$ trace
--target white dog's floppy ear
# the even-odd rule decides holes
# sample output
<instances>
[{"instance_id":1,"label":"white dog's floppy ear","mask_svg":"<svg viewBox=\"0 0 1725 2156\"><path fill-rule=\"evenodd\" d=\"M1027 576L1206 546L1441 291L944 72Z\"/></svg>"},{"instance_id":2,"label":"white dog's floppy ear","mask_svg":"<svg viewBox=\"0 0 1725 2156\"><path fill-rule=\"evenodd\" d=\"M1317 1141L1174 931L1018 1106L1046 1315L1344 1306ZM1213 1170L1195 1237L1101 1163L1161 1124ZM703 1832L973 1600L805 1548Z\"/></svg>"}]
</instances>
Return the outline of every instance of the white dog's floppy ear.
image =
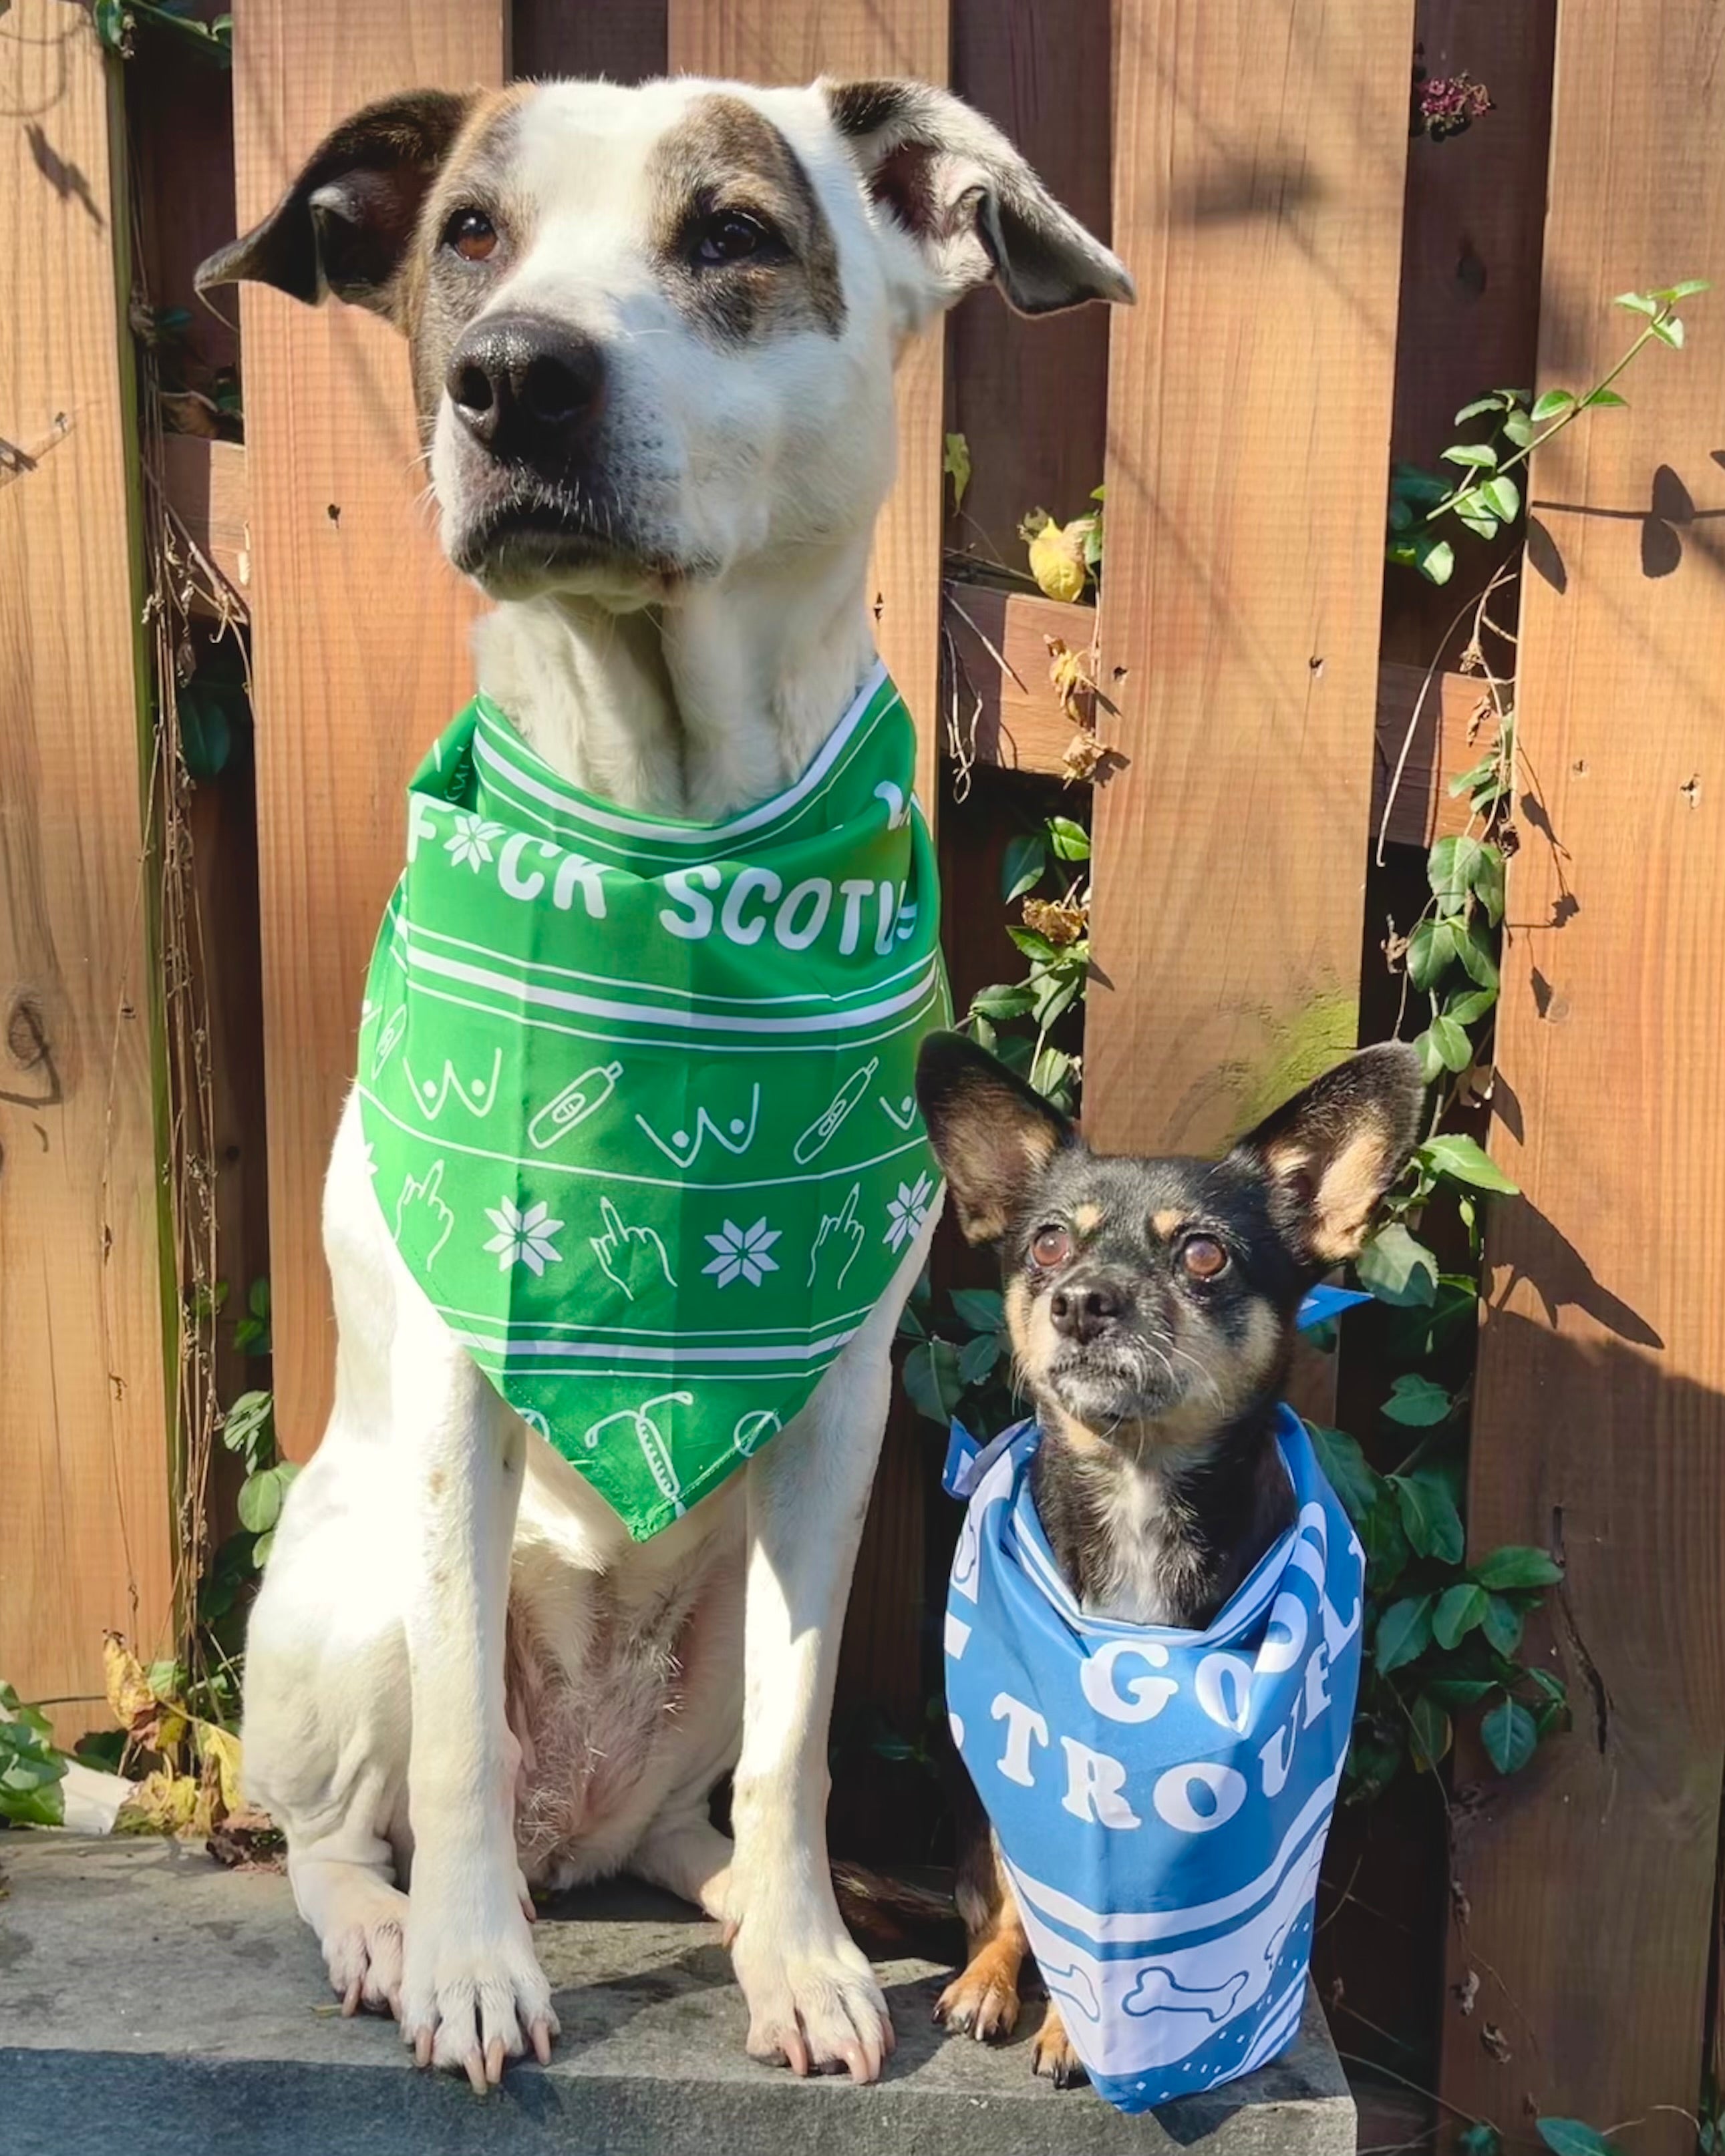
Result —
<instances>
[{"instance_id":1,"label":"white dog's floppy ear","mask_svg":"<svg viewBox=\"0 0 1725 2156\"><path fill-rule=\"evenodd\" d=\"M366 106L346 120L318 146L301 173L262 223L205 260L196 273L196 290L244 280L265 283L310 305L329 295L399 319L402 270L421 208L478 95L417 90Z\"/></svg>"},{"instance_id":2,"label":"white dog's floppy ear","mask_svg":"<svg viewBox=\"0 0 1725 2156\"><path fill-rule=\"evenodd\" d=\"M912 80L823 81L818 85L871 197L889 216L888 237L905 236L904 275L895 275L912 328L992 277L1012 306L1028 316L1072 308L1092 299L1130 304L1136 297L1132 280L1120 261L1055 202L1022 156L991 123L950 93Z\"/></svg>"}]
</instances>

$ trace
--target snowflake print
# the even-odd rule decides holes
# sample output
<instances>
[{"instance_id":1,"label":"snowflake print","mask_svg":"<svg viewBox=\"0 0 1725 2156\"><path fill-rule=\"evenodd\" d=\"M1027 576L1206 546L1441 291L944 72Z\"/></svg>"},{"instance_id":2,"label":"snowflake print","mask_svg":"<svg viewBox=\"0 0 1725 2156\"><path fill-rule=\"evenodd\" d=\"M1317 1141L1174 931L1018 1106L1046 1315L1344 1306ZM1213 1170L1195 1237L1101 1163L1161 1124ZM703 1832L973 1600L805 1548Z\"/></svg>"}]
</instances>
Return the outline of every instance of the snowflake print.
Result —
<instances>
[{"instance_id":1,"label":"snowflake print","mask_svg":"<svg viewBox=\"0 0 1725 2156\"><path fill-rule=\"evenodd\" d=\"M481 865L492 861L491 842L502 835L504 827L501 823L483 819L476 813L461 813L456 817L453 834L445 842L445 848L456 865L469 865L477 873Z\"/></svg>"},{"instance_id":2,"label":"snowflake print","mask_svg":"<svg viewBox=\"0 0 1725 2156\"><path fill-rule=\"evenodd\" d=\"M703 1270L704 1274L717 1276L717 1285L723 1289L740 1276L754 1286L760 1286L766 1273L779 1270L777 1260L767 1254L783 1232L769 1229L764 1216L745 1231L727 1219L719 1234L709 1234L704 1238L718 1255Z\"/></svg>"},{"instance_id":3,"label":"snowflake print","mask_svg":"<svg viewBox=\"0 0 1725 2156\"><path fill-rule=\"evenodd\" d=\"M542 1276L548 1262L561 1262L561 1255L550 1239L565 1224L559 1219L549 1218L548 1204L539 1201L523 1213L507 1195L497 1209L485 1209L497 1233L483 1246L487 1252L498 1256L500 1271L507 1271L516 1264L525 1264L537 1276Z\"/></svg>"},{"instance_id":4,"label":"snowflake print","mask_svg":"<svg viewBox=\"0 0 1725 2156\"><path fill-rule=\"evenodd\" d=\"M900 1183L896 1198L888 1202L888 1224L883 1238L896 1254L921 1229L926 1219L934 1190L927 1173L919 1174L914 1186Z\"/></svg>"}]
</instances>

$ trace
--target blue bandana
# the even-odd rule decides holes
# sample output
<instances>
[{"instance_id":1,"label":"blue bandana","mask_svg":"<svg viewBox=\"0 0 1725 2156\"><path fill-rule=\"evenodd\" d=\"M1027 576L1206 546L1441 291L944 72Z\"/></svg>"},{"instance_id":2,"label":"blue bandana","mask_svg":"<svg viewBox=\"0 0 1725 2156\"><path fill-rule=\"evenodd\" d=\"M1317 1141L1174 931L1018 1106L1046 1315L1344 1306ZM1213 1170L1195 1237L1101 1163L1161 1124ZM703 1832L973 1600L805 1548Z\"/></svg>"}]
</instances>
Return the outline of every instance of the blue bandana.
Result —
<instances>
[{"instance_id":1,"label":"blue bandana","mask_svg":"<svg viewBox=\"0 0 1725 2156\"><path fill-rule=\"evenodd\" d=\"M1364 1553L1295 1414L1283 1407L1276 1434L1299 1515L1204 1632L1105 1621L1084 1615L1059 1573L1033 1506L1028 1471L1041 1433L1022 1423L949 1473L949 1487L970 1501L951 1573L945 1624L947 1697L955 1739L996 1833L1032 1947L1073 2046L1101 2095L1130 2113L1234 2079L1277 2056L1293 2039L1303 2010L1317 1876L1348 1742L1360 1668Z\"/></svg>"}]
</instances>

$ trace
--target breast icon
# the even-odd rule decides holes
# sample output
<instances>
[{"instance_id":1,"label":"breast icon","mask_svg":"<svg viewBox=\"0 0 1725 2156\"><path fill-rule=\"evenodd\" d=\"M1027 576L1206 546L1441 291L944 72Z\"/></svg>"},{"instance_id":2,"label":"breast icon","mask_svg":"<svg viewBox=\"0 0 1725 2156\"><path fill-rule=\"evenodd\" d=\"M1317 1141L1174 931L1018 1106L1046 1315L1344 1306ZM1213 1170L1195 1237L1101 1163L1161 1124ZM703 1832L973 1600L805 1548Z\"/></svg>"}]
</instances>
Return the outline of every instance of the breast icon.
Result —
<instances>
[{"instance_id":1,"label":"breast icon","mask_svg":"<svg viewBox=\"0 0 1725 2156\"><path fill-rule=\"evenodd\" d=\"M528 1137L536 1150L547 1150L596 1111L610 1098L624 1070L619 1062L604 1065L590 1067L573 1081L533 1116L528 1127Z\"/></svg>"}]
</instances>

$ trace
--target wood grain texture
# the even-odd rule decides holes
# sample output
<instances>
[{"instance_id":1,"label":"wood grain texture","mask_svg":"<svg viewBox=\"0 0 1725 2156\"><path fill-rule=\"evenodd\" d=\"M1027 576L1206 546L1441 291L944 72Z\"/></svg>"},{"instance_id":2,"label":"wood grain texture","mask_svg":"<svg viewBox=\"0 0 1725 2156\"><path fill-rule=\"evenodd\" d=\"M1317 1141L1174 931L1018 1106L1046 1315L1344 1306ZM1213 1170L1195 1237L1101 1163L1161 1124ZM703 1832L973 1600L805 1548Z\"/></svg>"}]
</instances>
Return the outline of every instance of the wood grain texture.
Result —
<instances>
[{"instance_id":1,"label":"wood grain texture","mask_svg":"<svg viewBox=\"0 0 1725 2156\"><path fill-rule=\"evenodd\" d=\"M902 74L943 84L948 78L950 33L946 0L821 0L799 11L770 0L669 0L668 59L673 71L767 83L806 83L820 74L855 78ZM938 322L909 348L898 369L899 477L878 521L871 577L879 649L919 725L919 792L931 818L938 807L936 714L941 529L941 460L945 335Z\"/></svg>"},{"instance_id":2,"label":"wood grain texture","mask_svg":"<svg viewBox=\"0 0 1725 2156\"><path fill-rule=\"evenodd\" d=\"M823 0L796 12L778 0L669 0L668 58L672 70L762 82L806 82L821 74L852 78L904 74L944 83L949 69L948 0ZM944 334L939 324L909 348L899 369L899 475L878 523L870 573L879 649L919 725L918 792L932 822L939 807L938 654L940 630ZM928 1431L900 1397L896 1399L862 1543L842 1656L839 1712L862 1703L884 1711L906 1734L920 1729L924 1698L920 1630ZM866 1844L866 1814L879 1799L865 1774L852 1774L838 1793L832 1831L838 1846Z\"/></svg>"},{"instance_id":3,"label":"wood grain texture","mask_svg":"<svg viewBox=\"0 0 1725 2156\"><path fill-rule=\"evenodd\" d=\"M1067 749L1078 730L1049 679L1050 641L1086 650L1096 619L1089 611L1042 598L949 583L945 603L964 750L981 762L1017 771L1060 777ZM1426 689L1426 670L1385 661L1377 667L1370 826L1374 839L1388 803L1388 841L1423 847L1467 825L1466 803L1449 795L1446 780L1477 757L1469 736L1483 695L1480 680L1456 673L1438 673ZM1113 717L1106 710L1095 714L1095 732L1104 743L1114 739ZM1094 698L1084 697L1080 709L1093 710ZM1392 784L1406 751L1399 783Z\"/></svg>"},{"instance_id":4,"label":"wood grain texture","mask_svg":"<svg viewBox=\"0 0 1725 2156\"><path fill-rule=\"evenodd\" d=\"M950 425L966 436L974 469L960 514L948 517L948 543L986 561L1024 564L1017 525L1029 510L1042 506L1063 521L1085 511L1104 471L1110 311L1099 304L1034 321L1012 315L992 289L971 295L953 314L950 327ZM1110 9L1091 0L955 0L953 13L953 87L1001 127L1072 213L1105 241L1110 228Z\"/></svg>"},{"instance_id":5,"label":"wood grain texture","mask_svg":"<svg viewBox=\"0 0 1725 2156\"><path fill-rule=\"evenodd\" d=\"M1351 9L1228 0L1197 10L1169 0L1122 0L1119 9L1114 243L1139 281L1140 305L1113 321L1101 685L1120 708L1108 732L1131 763L1098 794L1094 976L1087 1017L1086 1126L1108 1147L1211 1147L1355 1040L1362 877L1372 774L1385 473L1393 367L1412 0Z\"/></svg>"},{"instance_id":6,"label":"wood grain texture","mask_svg":"<svg viewBox=\"0 0 1725 2156\"><path fill-rule=\"evenodd\" d=\"M116 83L85 10L53 0L20 0L0 21L0 226L8 234L0 288L0 1671L28 1697L100 1697L102 1630L122 1629L152 1654L171 1645L170 1445L164 1399L164 1316L141 771L140 566L133 510L132 382L115 246L127 213L113 181L122 156ZM106 1720L100 1707L61 1711L63 1736Z\"/></svg>"},{"instance_id":7,"label":"wood grain texture","mask_svg":"<svg viewBox=\"0 0 1725 2156\"><path fill-rule=\"evenodd\" d=\"M1692 2101L1700 2087L1725 1726L1725 1036L1719 987L1725 973L1725 437L1718 396L1725 311L1717 293L1692 303L1689 349L1652 353L1625 385L1630 409L1568 431L1535 468L1531 495L1563 558L1564 589L1530 576L1523 610L1518 732L1527 783L1511 886L1492 1149L1525 1194L1495 1206L1487 1237L1491 1306L1482 1337L1472 1445L1470 1533L1476 1550L1508 1541L1562 1548L1569 1569L1555 1630L1575 1707L1576 1732L1487 1799L1460 1855L1473 1920L1455 1954L1470 1953L1482 1979L1474 2016L1445 2015L1444 2096L1510 2124L1530 2106L1605 2123ZM1609 296L1725 264L1725 5L1646 0L1633 9L1565 9L1559 39L1540 354L1545 379L1594 380L1636 326ZM1636 2148L1671 2156L1692 2144L1681 2120L1661 2113L1635 2129ZM1510 2056L1501 2062L1480 2042L1485 2022L1501 2028Z\"/></svg>"},{"instance_id":8,"label":"wood grain texture","mask_svg":"<svg viewBox=\"0 0 1725 2156\"><path fill-rule=\"evenodd\" d=\"M313 312L265 288L245 287L241 299L253 547L252 588L277 1427L289 1455L303 1459L320 1438L330 1396L334 1334L318 1227L322 1180L352 1064L365 968L382 906L400 866L404 783L425 747L472 689L467 639L472 603L438 554L423 495L404 348L393 330L362 311L333 305ZM435 0L404 13L352 8L336 0L237 0L234 78L238 211L242 228L263 216L327 129L367 100L420 83L456 88L502 80L506 33L501 0Z\"/></svg>"}]
</instances>

